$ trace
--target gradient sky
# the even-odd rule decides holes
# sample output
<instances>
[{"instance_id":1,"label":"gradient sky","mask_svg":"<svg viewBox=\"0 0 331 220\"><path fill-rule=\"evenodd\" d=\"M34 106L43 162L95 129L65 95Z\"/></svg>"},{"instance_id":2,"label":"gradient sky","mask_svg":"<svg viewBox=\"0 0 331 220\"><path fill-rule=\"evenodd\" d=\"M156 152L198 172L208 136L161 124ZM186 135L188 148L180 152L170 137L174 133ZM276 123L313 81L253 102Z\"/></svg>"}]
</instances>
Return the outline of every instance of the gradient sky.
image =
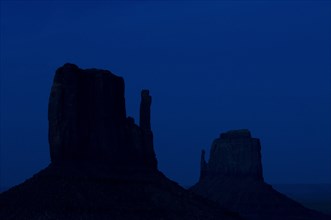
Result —
<instances>
[{"instance_id":1,"label":"gradient sky","mask_svg":"<svg viewBox=\"0 0 331 220\"><path fill-rule=\"evenodd\" d=\"M47 135L48 130L47 111L48 98L55 70L67 62L74 63L82 68L101 67L125 78L127 112L138 121L138 114L141 88L148 88L153 96L152 111L152 128L154 132L154 143L160 170L170 178L185 186L190 186L198 180L201 148L209 151L211 143L222 132L233 129L249 128L254 137L260 138L262 145L262 158L265 180L269 183L331 183L331 128L330 23L331 9L329 1L227 1L194 2L184 1L157 2L141 1L121 2L99 1L1 1L0 60L1 82L1 129L0 186L10 186L20 183L50 163Z\"/></svg>"}]
</instances>

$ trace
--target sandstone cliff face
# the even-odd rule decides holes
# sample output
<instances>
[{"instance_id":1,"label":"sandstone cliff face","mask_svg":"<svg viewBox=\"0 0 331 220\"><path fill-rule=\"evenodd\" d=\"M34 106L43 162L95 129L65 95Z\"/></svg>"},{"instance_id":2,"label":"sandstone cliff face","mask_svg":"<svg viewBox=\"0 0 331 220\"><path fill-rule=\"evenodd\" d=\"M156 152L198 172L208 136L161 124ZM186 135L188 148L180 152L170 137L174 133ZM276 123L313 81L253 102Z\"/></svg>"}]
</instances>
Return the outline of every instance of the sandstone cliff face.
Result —
<instances>
[{"instance_id":1,"label":"sandstone cliff face","mask_svg":"<svg viewBox=\"0 0 331 220\"><path fill-rule=\"evenodd\" d=\"M151 98L147 89L142 91L140 127L136 125L132 118L127 118L126 113L124 93L124 80L108 71L104 70L91 69L83 70L72 64L66 64L56 71L49 101L49 139L51 159L52 163L71 162L96 162L108 164L109 166L124 167L132 166L156 169L157 163L153 147L153 136L150 125L150 112Z\"/></svg>"},{"instance_id":2,"label":"sandstone cliff face","mask_svg":"<svg viewBox=\"0 0 331 220\"><path fill-rule=\"evenodd\" d=\"M262 170L261 155L261 147L259 139L253 138L247 129L230 131L220 134L220 137L213 141L210 152L210 157L207 163L205 159L205 152L202 150L200 177L198 183L191 187L190 190L207 198L214 200L227 209L238 212L245 218L249 220L320 220L329 219L329 217L308 209L282 194L273 189L272 186L264 182Z\"/></svg>"},{"instance_id":3,"label":"sandstone cliff face","mask_svg":"<svg viewBox=\"0 0 331 220\"><path fill-rule=\"evenodd\" d=\"M204 155L204 151L202 154L201 164L206 164L201 166L201 178L204 178L206 176L223 176L231 176L243 178L251 178L259 181L263 181L262 167L261 160L261 148L259 139L255 138L252 138L250 132L247 130L237 130L235 131L231 131L221 134L212 144L210 152L210 158L208 163L205 162Z\"/></svg>"}]
</instances>

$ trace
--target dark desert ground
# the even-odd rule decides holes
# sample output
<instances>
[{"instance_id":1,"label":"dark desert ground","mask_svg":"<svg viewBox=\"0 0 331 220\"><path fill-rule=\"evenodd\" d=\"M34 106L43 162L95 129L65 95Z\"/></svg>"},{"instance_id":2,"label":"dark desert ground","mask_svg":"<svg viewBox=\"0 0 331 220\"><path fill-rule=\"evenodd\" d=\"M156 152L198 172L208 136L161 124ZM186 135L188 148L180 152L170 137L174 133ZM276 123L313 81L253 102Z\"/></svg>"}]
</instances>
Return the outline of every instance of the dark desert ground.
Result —
<instances>
[{"instance_id":1,"label":"dark desert ground","mask_svg":"<svg viewBox=\"0 0 331 220\"><path fill-rule=\"evenodd\" d=\"M286 194L286 195L307 207L321 212L327 214L331 215L330 185L326 184L319 184L321 185L313 184L275 184L274 187L276 189L280 192ZM2 187L1 192L5 191L9 189L9 187Z\"/></svg>"}]
</instances>

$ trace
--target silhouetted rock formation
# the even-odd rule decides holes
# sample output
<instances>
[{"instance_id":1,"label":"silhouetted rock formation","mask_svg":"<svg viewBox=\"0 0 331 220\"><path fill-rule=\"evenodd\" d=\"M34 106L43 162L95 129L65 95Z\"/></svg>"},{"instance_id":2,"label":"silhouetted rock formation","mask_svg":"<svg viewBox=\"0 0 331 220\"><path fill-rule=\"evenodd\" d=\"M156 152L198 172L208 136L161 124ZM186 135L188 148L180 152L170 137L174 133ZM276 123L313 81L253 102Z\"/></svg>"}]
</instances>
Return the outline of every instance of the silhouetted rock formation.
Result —
<instances>
[{"instance_id":1,"label":"silhouetted rock formation","mask_svg":"<svg viewBox=\"0 0 331 220\"><path fill-rule=\"evenodd\" d=\"M150 169L157 169L157 163L152 143L152 133L150 127L150 97L147 90L142 90L141 111L141 127L134 124L132 118L126 118L126 113L124 93L124 80L108 71L104 70L91 69L83 70L72 64L66 64L56 71L49 101L49 139L51 159L53 163L70 162L70 163L89 162L105 163L105 165L120 167L142 167Z\"/></svg>"},{"instance_id":2,"label":"silhouetted rock formation","mask_svg":"<svg viewBox=\"0 0 331 220\"><path fill-rule=\"evenodd\" d=\"M202 173L201 178L212 175L210 176L220 175L237 177L242 178L251 178L259 181L263 181L261 158L261 148L259 139L255 138L252 138L250 132L247 130L234 130L236 131L231 131L221 134L219 138L214 141L211 148L209 162L201 168ZM202 154L202 163L206 163L203 156L204 152Z\"/></svg>"},{"instance_id":3,"label":"silhouetted rock formation","mask_svg":"<svg viewBox=\"0 0 331 220\"><path fill-rule=\"evenodd\" d=\"M273 189L271 185L265 183L263 177L261 159L261 148L259 139L251 137L250 131L246 130L236 130L223 133L212 144L208 164L205 160L205 152L202 150L201 159L200 181L190 189L196 193L218 202L224 207L230 210L238 212L244 217L250 220L309 220L330 219L328 217L306 208L289 198Z\"/></svg>"},{"instance_id":4,"label":"silhouetted rock formation","mask_svg":"<svg viewBox=\"0 0 331 220\"><path fill-rule=\"evenodd\" d=\"M157 170L157 163L153 146L153 136L150 123L150 115L151 97L148 90L143 90L141 94L140 117L140 126L135 124L133 118L126 116L124 93L124 82L122 78L116 76L109 71L93 69L83 70L72 64L66 64L56 71L49 101L49 139L51 159L51 164L46 168L23 183L5 192L0 194L0 219L127 219L225 219L240 219L237 214L223 210L214 202L207 200L188 191L166 178L162 173Z\"/></svg>"}]
</instances>

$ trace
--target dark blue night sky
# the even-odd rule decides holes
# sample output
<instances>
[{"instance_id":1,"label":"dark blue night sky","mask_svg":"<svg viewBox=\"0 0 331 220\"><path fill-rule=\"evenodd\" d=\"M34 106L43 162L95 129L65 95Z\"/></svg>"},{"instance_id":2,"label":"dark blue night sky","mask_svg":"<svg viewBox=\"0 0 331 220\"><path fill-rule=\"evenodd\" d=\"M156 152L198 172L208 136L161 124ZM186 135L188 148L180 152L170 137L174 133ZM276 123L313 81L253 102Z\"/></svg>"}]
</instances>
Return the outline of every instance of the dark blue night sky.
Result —
<instances>
[{"instance_id":1,"label":"dark blue night sky","mask_svg":"<svg viewBox=\"0 0 331 220\"><path fill-rule=\"evenodd\" d=\"M249 128L253 136L261 139L263 163L265 180L270 183L331 183L331 126L330 25L331 7L329 1L229 1L191 2L139 1L121 2L99 1L92 2L84 1L1 1L1 110L1 129L0 186L10 186L20 183L49 164L47 106L50 89L55 69L67 62L75 63L82 68L102 68L124 77L126 85L126 111L138 121L138 114L141 88L149 88L153 97L152 112L152 128L154 132L154 143L160 170L170 178L185 186L193 185L198 179L201 148L209 151L212 141L222 132L232 129Z\"/></svg>"}]
</instances>

